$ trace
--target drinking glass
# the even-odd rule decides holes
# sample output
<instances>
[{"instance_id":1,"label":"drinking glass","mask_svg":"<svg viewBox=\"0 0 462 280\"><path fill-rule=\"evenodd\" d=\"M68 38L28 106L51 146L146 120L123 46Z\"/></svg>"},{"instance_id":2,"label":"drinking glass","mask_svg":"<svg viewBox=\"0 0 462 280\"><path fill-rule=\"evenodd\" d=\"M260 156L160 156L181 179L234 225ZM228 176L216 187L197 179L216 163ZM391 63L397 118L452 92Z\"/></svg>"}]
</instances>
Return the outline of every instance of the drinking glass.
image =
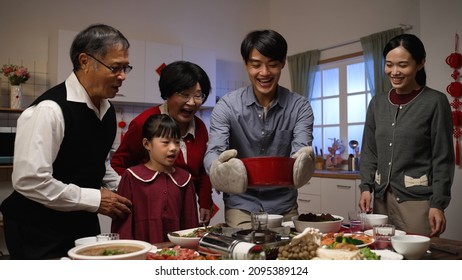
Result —
<instances>
[{"instance_id":1,"label":"drinking glass","mask_svg":"<svg viewBox=\"0 0 462 280\"><path fill-rule=\"evenodd\" d=\"M392 249L391 241L391 237L395 235L395 226L390 224L381 224L379 225L375 225L373 226L374 244L376 249Z\"/></svg>"},{"instance_id":2,"label":"drinking glass","mask_svg":"<svg viewBox=\"0 0 462 280\"><path fill-rule=\"evenodd\" d=\"M364 231L364 217L365 213L358 210L352 210L354 211L349 211L348 215L350 224L350 232L353 233L360 233Z\"/></svg>"},{"instance_id":3,"label":"drinking glass","mask_svg":"<svg viewBox=\"0 0 462 280\"><path fill-rule=\"evenodd\" d=\"M97 242L107 241L112 240L119 240L120 237L118 233L102 233L96 236Z\"/></svg>"},{"instance_id":4,"label":"drinking glass","mask_svg":"<svg viewBox=\"0 0 462 280\"><path fill-rule=\"evenodd\" d=\"M252 230L266 230L267 228L268 218L268 214L265 212L254 212L252 213L251 214L251 220Z\"/></svg>"}]
</instances>

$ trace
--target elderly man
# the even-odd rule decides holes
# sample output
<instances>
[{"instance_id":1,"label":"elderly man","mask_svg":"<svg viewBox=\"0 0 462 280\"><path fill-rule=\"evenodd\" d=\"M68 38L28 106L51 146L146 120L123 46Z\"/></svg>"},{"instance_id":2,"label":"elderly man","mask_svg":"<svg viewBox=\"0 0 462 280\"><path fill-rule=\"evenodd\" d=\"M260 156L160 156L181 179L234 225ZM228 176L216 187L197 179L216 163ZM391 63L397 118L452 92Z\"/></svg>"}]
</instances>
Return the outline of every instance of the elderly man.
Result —
<instances>
[{"instance_id":1,"label":"elderly man","mask_svg":"<svg viewBox=\"0 0 462 280\"><path fill-rule=\"evenodd\" d=\"M115 96L131 68L128 58L129 42L116 28L101 24L90 26L78 34L72 44L70 54L74 69L66 81L52 88L39 97L18 117L12 180L14 191L1 205L4 221L6 243L12 259L50 259L65 256L77 238L97 235L100 231L98 213L115 218L123 218L130 213L131 201L111 191L117 188L120 178L110 166L106 164L106 158L115 138L116 130L116 117L114 107L107 99Z\"/></svg>"}]
</instances>

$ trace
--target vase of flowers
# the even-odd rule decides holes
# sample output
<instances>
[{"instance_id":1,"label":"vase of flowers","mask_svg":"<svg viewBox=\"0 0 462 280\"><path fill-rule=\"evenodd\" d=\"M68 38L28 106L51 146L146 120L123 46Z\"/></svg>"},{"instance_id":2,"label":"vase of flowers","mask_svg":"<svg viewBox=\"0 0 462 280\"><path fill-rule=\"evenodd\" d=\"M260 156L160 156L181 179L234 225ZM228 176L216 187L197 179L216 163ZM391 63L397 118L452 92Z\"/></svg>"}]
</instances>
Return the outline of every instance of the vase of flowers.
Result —
<instances>
[{"instance_id":1,"label":"vase of flowers","mask_svg":"<svg viewBox=\"0 0 462 280\"><path fill-rule=\"evenodd\" d=\"M25 83L30 77L27 67L10 64L4 64L0 71L4 76L8 78L10 85L10 107L16 109L21 108L21 104L23 92L22 91L21 84Z\"/></svg>"}]
</instances>

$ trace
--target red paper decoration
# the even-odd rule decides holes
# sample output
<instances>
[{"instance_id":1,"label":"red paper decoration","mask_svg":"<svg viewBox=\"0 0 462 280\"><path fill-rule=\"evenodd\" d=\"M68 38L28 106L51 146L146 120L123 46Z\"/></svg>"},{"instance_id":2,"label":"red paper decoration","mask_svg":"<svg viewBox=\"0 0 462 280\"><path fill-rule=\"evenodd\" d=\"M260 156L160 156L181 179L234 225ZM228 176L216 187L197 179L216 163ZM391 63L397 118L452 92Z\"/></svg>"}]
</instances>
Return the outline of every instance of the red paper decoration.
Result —
<instances>
[{"instance_id":1,"label":"red paper decoration","mask_svg":"<svg viewBox=\"0 0 462 280\"><path fill-rule=\"evenodd\" d=\"M159 65L158 68L155 69L156 73L160 76L160 74L163 68L165 68L167 65L164 63L163 63Z\"/></svg>"},{"instance_id":2,"label":"red paper decoration","mask_svg":"<svg viewBox=\"0 0 462 280\"><path fill-rule=\"evenodd\" d=\"M462 104L462 103L459 99L462 95L462 83L459 82L460 74L459 70L462 66L462 54L459 53L458 47L459 41L459 37L457 33L455 35L455 52L450 54L446 59L446 63L452 68L455 69L451 75L454 81L449 84L446 89L447 91L454 99L450 104L453 109L452 114L454 129L453 133L456 140L455 144L456 160L456 165L460 165L460 145L459 141L462 134L461 128L462 126L462 111L459 110Z\"/></svg>"},{"instance_id":3,"label":"red paper decoration","mask_svg":"<svg viewBox=\"0 0 462 280\"><path fill-rule=\"evenodd\" d=\"M118 126L121 130L121 136L120 141L122 142L124 135L124 129L126 126L126 122L124 120L123 112L123 108L119 108L118 110L117 108L118 113L120 113L120 120L117 125L118 125Z\"/></svg>"}]
</instances>

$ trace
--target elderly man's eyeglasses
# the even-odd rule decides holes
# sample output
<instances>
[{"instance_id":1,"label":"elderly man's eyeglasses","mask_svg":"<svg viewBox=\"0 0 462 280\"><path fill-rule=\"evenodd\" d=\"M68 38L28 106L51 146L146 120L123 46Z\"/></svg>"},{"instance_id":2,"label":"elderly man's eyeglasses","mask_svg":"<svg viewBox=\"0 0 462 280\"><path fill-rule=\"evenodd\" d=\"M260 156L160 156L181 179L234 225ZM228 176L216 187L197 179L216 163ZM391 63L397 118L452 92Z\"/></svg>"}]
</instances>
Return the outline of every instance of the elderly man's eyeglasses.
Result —
<instances>
[{"instance_id":1,"label":"elderly man's eyeglasses","mask_svg":"<svg viewBox=\"0 0 462 280\"><path fill-rule=\"evenodd\" d=\"M205 95L204 93L200 92L195 93L191 95L185 92L176 92L177 96L179 97L185 102L189 101L192 97L194 101L198 103L204 101L206 96Z\"/></svg>"},{"instance_id":2,"label":"elderly man's eyeglasses","mask_svg":"<svg viewBox=\"0 0 462 280\"><path fill-rule=\"evenodd\" d=\"M122 66L118 67L112 67L107 65L98 59L94 57L94 56L87 53L85 54L87 55L95 60L107 68L113 73L111 74L118 74L122 72L122 71L126 74L128 74L133 68L133 66L127 65Z\"/></svg>"}]
</instances>

